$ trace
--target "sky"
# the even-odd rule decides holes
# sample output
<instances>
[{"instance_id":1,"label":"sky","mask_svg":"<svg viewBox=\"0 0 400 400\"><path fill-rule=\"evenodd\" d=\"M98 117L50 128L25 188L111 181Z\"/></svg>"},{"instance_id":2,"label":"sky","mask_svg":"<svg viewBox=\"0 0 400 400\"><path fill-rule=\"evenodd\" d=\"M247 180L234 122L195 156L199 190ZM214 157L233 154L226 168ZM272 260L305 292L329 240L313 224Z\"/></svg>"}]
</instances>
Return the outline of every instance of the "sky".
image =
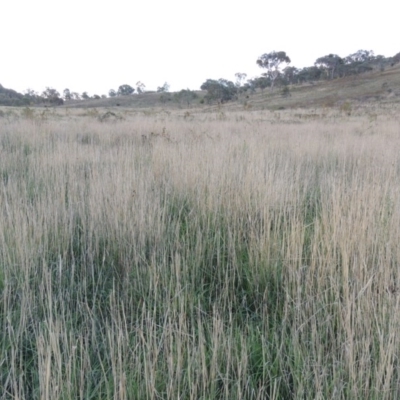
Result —
<instances>
[{"instance_id":1,"label":"sky","mask_svg":"<svg viewBox=\"0 0 400 400\"><path fill-rule=\"evenodd\" d=\"M377 2L358 0L338 0L334 1L304 0L267 1L251 0L236 3L225 0L67 0L0 0L0 82L4 87L23 92L29 88L41 93L46 87L56 88L60 93L67 87L73 92L103 95L123 84L135 87L138 80L146 84L146 90L154 90L168 81L171 91L186 89L197 90L205 80L222 78L234 81L236 72L246 73L249 78L260 76L263 71L256 65L257 57L272 51L285 51L292 61L291 65L299 68L313 65L317 58L332 53L344 57L361 49L370 50L388 57L400 52L398 16L392 0L381 0Z\"/></svg>"}]
</instances>

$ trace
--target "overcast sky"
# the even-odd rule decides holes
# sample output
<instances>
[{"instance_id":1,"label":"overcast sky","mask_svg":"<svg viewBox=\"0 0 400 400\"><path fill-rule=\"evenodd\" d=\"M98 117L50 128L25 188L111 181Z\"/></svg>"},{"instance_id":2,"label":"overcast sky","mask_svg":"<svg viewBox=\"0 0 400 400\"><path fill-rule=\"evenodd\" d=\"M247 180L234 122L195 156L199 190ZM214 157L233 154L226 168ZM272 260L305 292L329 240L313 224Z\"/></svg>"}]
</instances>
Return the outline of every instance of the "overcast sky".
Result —
<instances>
[{"instance_id":1,"label":"overcast sky","mask_svg":"<svg viewBox=\"0 0 400 400\"><path fill-rule=\"evenodd\" d=\"M398 13L393 0L368 1L362 0L338 0L334 1L304 0L271 1L251 0L236 3L226 0L111 0L0 0L0 82L3 86L23 92L28 88L41 92L48 86L61 91L66 88L80 93L105 94L123 84L134 86L140 79L150 91L168 82L172 91L188 88L195 90L208 78L233 80L236 72L247 73L249 78L260 75L263 71L255 64L258 56L271 51L286 51L295 67L311 66L318 57L331 53L344 57L362 48L388 57L400 52Z\"/></svg>"}]
</instances>

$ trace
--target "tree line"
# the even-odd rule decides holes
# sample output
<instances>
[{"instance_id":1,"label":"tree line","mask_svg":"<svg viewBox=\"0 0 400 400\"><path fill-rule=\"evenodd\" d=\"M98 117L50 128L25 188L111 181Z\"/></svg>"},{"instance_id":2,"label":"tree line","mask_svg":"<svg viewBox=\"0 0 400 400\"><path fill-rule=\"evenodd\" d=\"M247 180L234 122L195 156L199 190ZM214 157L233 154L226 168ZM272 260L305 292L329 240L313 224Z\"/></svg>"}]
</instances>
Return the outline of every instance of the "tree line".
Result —
<instances>
[{"instance_id":1,"label":"tree line","mask_svg":"<svg viewBox=\"0 0 400 400\"><path fill-rule=\"evenodd\" d=\"M138 94L145 93L145 86L142 82L138 81L135 88L134 88L127 84L120 85L117 90L110 89L108 95L99 95L95 94L91 96L85 91L81 93L72 91L68 88L64 89L62 93L51 87L48 87L40 94L31 89L28 89L22 94L12 89L4 88L0 83L0 105L11 106L21 106L40 105L57 106L62 105L67 102L79 101L93 99L105 99L109 97L125 96L134 94L135 92ZM167 84L164 84L164 89Z\"/></svg>"},{"instance_id":2,"label":"tree line","mask_svg":"<svg viewBox=\"0 0 400 400\"><path fill-rule=\"evenodd\" d=\"M232 100L236 100L241 93L254 93L258 88L262 91L267 88L273 89L278 86L282 87L282 94L286 95L290 93L288 86L314 82L324 80L330 80L363 73L375 70L379 70L384 71L386 67L395 65L400 62L400 52L394 56L387 58L381 55L374 55L374 51L362 50L358 51L343 58L335 54L329 54L318 58L312 67L298 68L291 66L291 58L283 51L274 51L261 55L256 61L257 65L262 68L265 72L258 77L246 80L247 75L243 73L235 73L236 83L225 79L208 79L202 84L201 89L207 91L205 98L209 103L216 101L222 103Z\"/></svg>"},{"instance_id":3,"label":"tree line","mask_svg":"<svg viewBox=\"0 0 400 400\"><path fill-rule=\"evenodd\" d=\"M343 58L335 54L329 54L318 58L311 67L299 68L291 66L291 58L283 51L274 51L261 55L256 61L257 65L265 71L259 77L248 79L246 73L235 73L236 82L223 79L207 79L201 86L201 90L207 92L202 102L210 103L215 102L222 103L237 99L243 93L253 93L259 89L263 92L267 87L272 90L276 87L282 87L282 95L290 94L289 85L296 85L324 80L330 80L377 70L383 71L387 67L400 63L400 52L392 57L385 57L381 55L375 55L373 51L363 50L358 51ZM13 106L45 105L56 106L69 102L92 99L111 98L121 96L130 96L136 94L142 94L146 92L146 86L139 80L134 87L128 84L120 85L116 90L110 89L107 95L95 95L89 96L87 92L80 93L74 92L67 88L60 94L56 89L48 87L40 94L30 89L23 94L11 89L7 89L0 85L0 105ZM183 105L189 105L198 98L196 92L186 89L180 91L173 94L169 93L169 84L167 82L157 88L162 103L173 101Z\"/></svg>"}]
</instances>

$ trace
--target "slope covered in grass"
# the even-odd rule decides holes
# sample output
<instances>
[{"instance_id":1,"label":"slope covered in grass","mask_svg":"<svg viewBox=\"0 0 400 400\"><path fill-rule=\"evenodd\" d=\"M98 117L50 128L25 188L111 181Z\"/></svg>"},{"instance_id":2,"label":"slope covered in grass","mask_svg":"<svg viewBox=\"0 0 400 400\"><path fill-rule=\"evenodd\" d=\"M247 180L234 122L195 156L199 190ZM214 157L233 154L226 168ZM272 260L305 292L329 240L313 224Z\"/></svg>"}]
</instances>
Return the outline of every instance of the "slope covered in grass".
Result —
<instances>
[{"instance_id":1,"label":"slope covered in grass","mask_svg":"<svg viewBox=\"0 0 400 400\"><path fill-rule=\"evenodd\" d=\"M262 91L258 90L254 93L248 91L239 95L238 99L221 105L216 100L209 105L203 98L207 92L196 91L198 98L190 101L190 103L176 101L173 93L169 95L170 101L161 101L162 93L147 93L138 95L126 96L95 100L90 100L66 103L64 107L83 108L116 107L141 110L150 108L171 110L182 109L196 109L206 111L221 109L235 111L268 109L269 110L307 108L340 106L344 103L349 102L355 104L365 103L372 104L376 103L393 104L397 105L400 101L400 65L396 65L383 71L376 71L330 80L323 80L310 83L291 85L287 87L287 92L283 94L283 87L277 87L272 91L267 88Z\"/></svg>"}]
</instances>

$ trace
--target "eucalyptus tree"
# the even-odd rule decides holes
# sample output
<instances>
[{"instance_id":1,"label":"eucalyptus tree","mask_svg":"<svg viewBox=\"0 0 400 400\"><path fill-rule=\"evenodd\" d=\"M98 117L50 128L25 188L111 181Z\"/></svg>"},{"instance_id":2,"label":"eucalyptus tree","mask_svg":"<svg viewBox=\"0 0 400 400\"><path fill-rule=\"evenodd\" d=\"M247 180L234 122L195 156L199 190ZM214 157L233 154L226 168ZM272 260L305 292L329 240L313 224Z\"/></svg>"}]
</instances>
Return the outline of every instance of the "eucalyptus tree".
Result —
<instances>
[{"instance_id":1,"label":"eucalyptus tree","mask_svg":"<svg viewBox=\"0 0 400 400\"><path fill-rule=\"evenodd\" d=\"M270 79L271 90L273 90L275 82L279 75L281 70L286 67L291 63L291 60L284 51L271 51L273 52L263 54L259 57L256 62L260 67L266 69L267 71L265 74L266 77Z\"/></svg>"},{"instance_id":2,"label":"eucalyptus tree","mask_svg":"<svg viewBox=\"0 0 400 400\"><path fill-rule=\"evenodd\" d=\"M318 58L315 62L315 66L320 67L322 67L327 73L331 80L332 79L334 78L334 75L339 66L344 64L344 60L339 56L335 54L331 54Z\"/></svg>"},{"instance_id":3,"label":"eucalyptus tree","mask_svg":"<svg viewBox=\"0 0 400 400\"><path fill-rule=\"evenodd\" d=\"M63 96L64 100L68 101L72 99L70 89L67 88L63 90Z\"/></svg>"},{"instance_id":4,"label":"eucalyptus tree","mask_svg":"<svg viewBox=\"0 0 400 400\"><path fill-rule=\"evenodd\" d=\"M161 86L157 87L157 93L168 93L170 88L170 86L166 81L163 86Z\"/></svg>"},{"instance_id":5,"label":"eucalyptus tree","mask_svg":"<svg viewBox=\"0 0 400 400\"><path fill-rule=\"evenodd\" d=\"M146 88L145 84L140 81L139 80L136 84L136 90L138 94L141 94L145 92L145 86Z\"/></svg>"},{"instance_id":6,"label":"eucalyptus tree","mask_svg":"<svg viewBox=\"0 0 400 400\"><path fill-rule=\"evenodd\" d=\"M133 87L127 84L124 84L119 86L117 93L118 96L128 96L133 94L135 90Z\"/></svg>"},{"instance_id":7,"label":"eucalyptus tree","mask_svg":"<svg viewBox=\"0 0 400 400\"><path fill-rule=\"evenodd\" d=\"M207 94L204 98L209 102L215 100L220 103L223 103L233 99L237 99L238 88L234 83L225 79L213 80L214 79L209 79L201 85L201 90L206 90Z\"/></svg>"},{"instance_id":8,"label":"eucalyptus tree","mask_svg":"<svg viewBox=\"0 0 400 400\"><path fill-rule=\"evenodd\" d=\"M352 75L362 73L367 71L372 70L371 64L376 58L373 51L363 50L359 50L352 54L351 54L344 58L344 65L340 68L344 70L344 75Z\"/></svg>"}]
</instances>

